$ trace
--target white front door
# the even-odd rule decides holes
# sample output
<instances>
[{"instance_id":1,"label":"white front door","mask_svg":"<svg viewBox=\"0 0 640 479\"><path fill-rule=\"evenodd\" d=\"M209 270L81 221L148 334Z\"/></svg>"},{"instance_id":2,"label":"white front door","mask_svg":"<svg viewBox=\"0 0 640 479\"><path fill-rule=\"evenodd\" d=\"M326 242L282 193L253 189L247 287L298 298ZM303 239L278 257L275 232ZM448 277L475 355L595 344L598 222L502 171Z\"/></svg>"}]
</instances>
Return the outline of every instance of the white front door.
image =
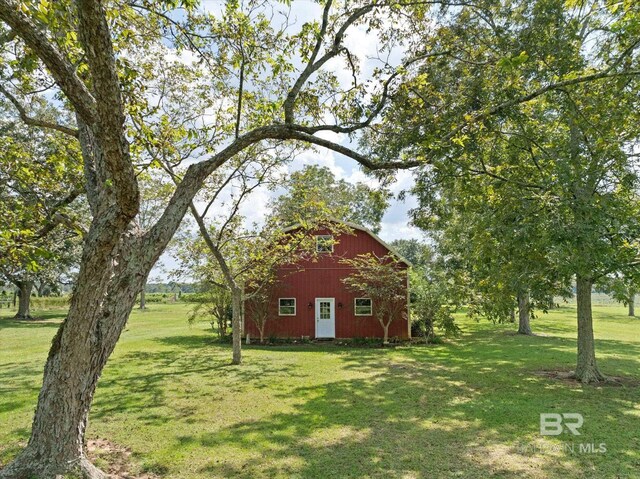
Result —
<instances>
[{"instance_id":1,"label":"white front door","mask_svg":"<svg viewBox=\"0 0 640 479\"><path fill-rule=\"evenodd\" d=\"M316 338L335 338L335 298L316 298L315 310L316 328Z\"/></svg>"}]
</instances>

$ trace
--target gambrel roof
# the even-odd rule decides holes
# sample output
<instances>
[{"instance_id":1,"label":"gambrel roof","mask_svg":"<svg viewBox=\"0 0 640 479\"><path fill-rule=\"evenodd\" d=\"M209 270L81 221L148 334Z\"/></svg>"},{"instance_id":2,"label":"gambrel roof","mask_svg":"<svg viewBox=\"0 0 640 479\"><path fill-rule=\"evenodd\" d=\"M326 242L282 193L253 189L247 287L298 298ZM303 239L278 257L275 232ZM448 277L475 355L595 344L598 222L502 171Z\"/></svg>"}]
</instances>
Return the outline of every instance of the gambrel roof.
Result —
<instances>
[{"instance_id":1,"label":"gambrel roof","mask_svg":"<svg viewBox=\"0 0 640 479\"><path fill-rule=\"evenodd\" d=\"M378 236L367 228L361 225L352 222L344 221L334 218L329 218L328 221L345 225L352 229L362 231L370 236L383 246L391 253L400 261L409 267L413 266L411 262L404 257L393 247L388 244L384 241ZM284 229L284 232L293 231L303 226L299 223L290 226Z\"/></svg>"}]
</instances>

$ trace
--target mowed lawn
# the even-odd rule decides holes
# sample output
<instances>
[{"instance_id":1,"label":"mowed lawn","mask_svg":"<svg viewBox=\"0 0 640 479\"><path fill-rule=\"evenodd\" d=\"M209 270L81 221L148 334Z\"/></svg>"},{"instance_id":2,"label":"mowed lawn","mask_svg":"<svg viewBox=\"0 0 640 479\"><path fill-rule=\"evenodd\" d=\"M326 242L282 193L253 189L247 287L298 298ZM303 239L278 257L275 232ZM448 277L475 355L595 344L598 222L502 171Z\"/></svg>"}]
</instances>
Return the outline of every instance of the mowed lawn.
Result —
<instances>
[{"instance_id":1,"label":"mowed lawn","mask_svg":"<svg viewBox=\"0 0 640 479\"><path fill-rule=\"evenodd\" d=\"M575 311L570 305L532 322L539 337L514 336L513 325L497 325L460 318L464 333L460 338L432 346L415 345L390 349L320 346L245 347L243 366L229 366L230 346L215 343L206 322L190 327L186 321L188 305L151 305L147 312L135 311L98 385L87 434L89 439L105 439L130 451L129 471L153 476L179 478L239 477L334 478L463 478L518 477L605 478L640 477L640 386L628 378L640 379L640 319L627 318L623 307L600 306L595 309L596 346L601 368L606 374L627 378L619 386L584 387L572 382L550 378L539 371L572 369L575 359ZM31 324L0 318L0 464L7 463L26 441L49 343L61 319L61 312L35 312L48 318ZM547 412L577 412L585 416L580 436L541 437L539 433L539 414ZM118 460L114 452L96 452L99 466ZM597 449L604 442L606 453L579 452L579 444L594 444Z\"/></svg>"}]
</instances>

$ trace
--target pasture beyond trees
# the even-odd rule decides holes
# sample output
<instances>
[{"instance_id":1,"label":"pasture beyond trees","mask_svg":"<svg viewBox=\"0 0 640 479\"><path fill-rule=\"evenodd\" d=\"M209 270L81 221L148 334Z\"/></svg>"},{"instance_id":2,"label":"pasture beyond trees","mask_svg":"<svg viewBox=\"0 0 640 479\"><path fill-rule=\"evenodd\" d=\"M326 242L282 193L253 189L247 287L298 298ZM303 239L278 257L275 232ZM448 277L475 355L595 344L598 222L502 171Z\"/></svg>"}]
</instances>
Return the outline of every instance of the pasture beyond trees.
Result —
<instances>
[{"instance_id":1,"label":"pasture beyond trees","mask_svg":"<svg viewBox=\"0 0 640 479\"><path fill-rule=\"evenodd\" d=\"M461 314L457 318L464 333L458 338L433 346L417 345L386 349L308 345L269 347L247 346L245 366L229 366L230 345L216 343L208 322L187 325L188 304L149 304L149 311L134 311L120 341L99 382L87 435L90 445L99 437L130 451L126 464L129 472L180 478L259 477L532 477L595 478L634 477L640 467L640 410L640 386L630 378L619 385L589 386L547 377L542 371L574 368L576 343L575 306L569 304L533 321L537 336L516 335L513 324L495 325L487 321L474 322ZM0 312L0 467L8 463L22 448L28 436L49 344L64 314L64 309L33 312L45 320L27 323L11 320L7 309ZM625 306L595 305L594 310L597 344L602 372L622 377L636 376L640 366L640 320L628 317ZM540 412L577 412L585 416L580 436L541 437L539 433ZM127 455L102 443L91 454L97 465L107 470ZM565 445L583 443L606 444L606 453L571 453ZM532 453L530 447L559 449Z\"/></svg>"}]
</instances>

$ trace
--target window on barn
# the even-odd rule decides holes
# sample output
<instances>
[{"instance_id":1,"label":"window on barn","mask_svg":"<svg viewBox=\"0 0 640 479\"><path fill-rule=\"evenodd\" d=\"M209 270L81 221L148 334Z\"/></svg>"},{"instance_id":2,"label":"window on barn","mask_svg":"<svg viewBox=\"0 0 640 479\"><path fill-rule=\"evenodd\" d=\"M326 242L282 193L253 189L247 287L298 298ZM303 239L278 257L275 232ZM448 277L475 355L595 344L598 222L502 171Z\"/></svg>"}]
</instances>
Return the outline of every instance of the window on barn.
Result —
<instances>
[{"instance_id":1,"label":"window on barn","mask_svg":"<svg viewBox=\"0 0 640 479\"><path fill-rule=\"evenodd\" d=\"M354 301L355 316L372 316L372 300L369 298L356 298Z\"/></svg>"},{"instance_id":2,"label":"window on barn","mask_svg":"<svg viewBox=\"0 0 640 479\"><path fill-rule=\"evenodd\" d=\"M333 247L334 243L333 236L329 235L316 235L316 251L319 253L329 253L333 252Z\"/></svg>"},{"instance_id":3,"label":"window on barn","mask_svg":"<svg viewBox=\"0 0 640 479\"><path fill-rule=\"evenodd\" d=\"M296 298L279 298L279 316L292 316L296 315Z\"/></svg>"}]
</instances>

